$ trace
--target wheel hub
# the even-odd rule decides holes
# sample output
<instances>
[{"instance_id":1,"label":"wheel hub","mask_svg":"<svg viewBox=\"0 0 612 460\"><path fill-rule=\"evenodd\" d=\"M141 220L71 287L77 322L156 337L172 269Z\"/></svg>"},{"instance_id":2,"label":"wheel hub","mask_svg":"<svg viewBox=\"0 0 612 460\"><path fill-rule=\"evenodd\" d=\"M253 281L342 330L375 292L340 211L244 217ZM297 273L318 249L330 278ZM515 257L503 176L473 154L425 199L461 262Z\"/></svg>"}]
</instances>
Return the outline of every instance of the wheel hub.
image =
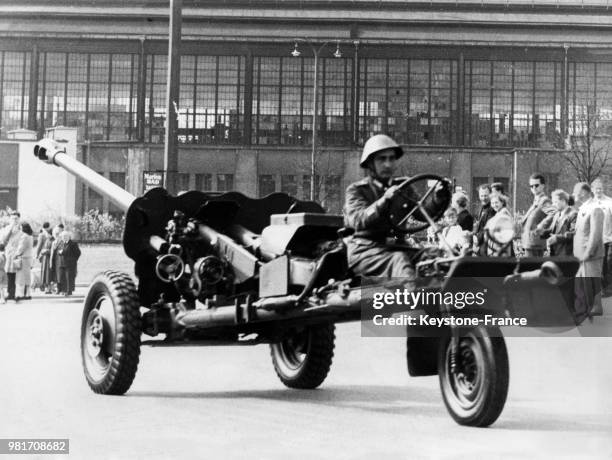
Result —
<instances>
[{"instance_id":1,"label":"wheel hub","mask_svg":"<svg viewBox=\"0 0 612 460\"><path fill-rule=\"evenodd\" d=\"M104 340L104 322L102 317L97 309L95 309L90 312L88 319L87 351L92 358L96 358L101 353Z\"/></svg>"},{"instance_id":2,"label":"wheel hub","mask_svg":"<svg viewBox=\"0 0 612 460\"><path fill-rule=\"evenodd\" d=\"M461 339L456 352L456 366L454 370L450 370L451 384L456 400L460 406L467 410L473 407L481 396L482 376L478 369L482 364L482 357L476 348L477 344L470 338Z\"/></svg>"},{"instance_id":3,"label":"wheel hub","mask_svg":"<svg viewBox=\"0 0 612 460\"><path fill-rule=\"evenodd\" d=\"M292 368L297 369L301 366L305 359L308 348L308 335L304 331L293 336L286 338L281 344L281 348L286 364Z\"/></svg>"}]
</instances>

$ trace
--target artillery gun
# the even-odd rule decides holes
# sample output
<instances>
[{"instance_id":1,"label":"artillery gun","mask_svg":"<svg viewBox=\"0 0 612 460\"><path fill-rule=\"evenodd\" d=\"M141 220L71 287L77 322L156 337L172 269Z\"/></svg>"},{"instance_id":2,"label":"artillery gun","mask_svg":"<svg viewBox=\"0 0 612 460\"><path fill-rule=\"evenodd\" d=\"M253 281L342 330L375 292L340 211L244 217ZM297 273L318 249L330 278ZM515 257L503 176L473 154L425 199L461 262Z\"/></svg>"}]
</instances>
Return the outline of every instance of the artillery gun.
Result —
<instances>
[{"instance_id":1,"label":"artillery gun","mask_svg":"<svg viewBox=\"0 0 612 460\"><path fill-rule=\"evenodd\" d=\"M343 216L326 214L318 203L301 201L280 192L255 200L235 191L222 194L191 191L175 197L158 187L137 198L67 155L60 144L45 138L33 150L39 159L67 170L127 213L122 246L134 263L138 287L129 274L108 270L94 277L85 299L81 331L82 364L88 384L95 393L119 395L128 391L136 375L141 346L248 345L269 344L275 373L288 388L315 389L325 380L332 362L335 338L335 323L370 319L362 313L376 293L395 295L398 280L365 280L349 272L343 240L350 232L343 228ZM410 376L439 375L441 392L450 415L461 425L488 426L498 418L505 404L509 378L508 358L503 334L496 326L458 327L446 325L429 337L424 328L409 328L407 340L407 362ZM573 284L563 281L574 277L578 264L572 257L545 263L542 259L487 258L469 257L407 248L417 266L417 285L422 292L451 291L453 281L485 277L498 277L499 301L485 307L479 313L496 313L508 317L526 316L544 326L560 297L572 308ZM450 203L450 183L437 175L421 175L406 180L406 187L426 182L425 191L418 198L402 196L392 204L393 224L401 231L409 232L434 223ZM452 316L448 306L438 304L423 308L433 317L444 319ZM400 227L412 215L418 224L411 229ZM546 304L540 310L533 303ZM509 289L520 297L506 294ZM414 312L414 306L402 308Z\"/></svg>"}]
</instances>

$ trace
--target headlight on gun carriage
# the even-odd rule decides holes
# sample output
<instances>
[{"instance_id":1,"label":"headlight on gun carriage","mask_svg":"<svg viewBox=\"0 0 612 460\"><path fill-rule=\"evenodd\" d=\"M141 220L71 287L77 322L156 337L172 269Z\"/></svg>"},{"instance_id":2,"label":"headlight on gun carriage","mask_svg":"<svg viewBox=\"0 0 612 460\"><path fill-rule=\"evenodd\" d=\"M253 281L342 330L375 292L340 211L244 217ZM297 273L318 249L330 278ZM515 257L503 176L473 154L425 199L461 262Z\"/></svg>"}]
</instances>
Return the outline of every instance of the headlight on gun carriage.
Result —
<instances>
[{"instance_id":1,"label":"headlight on gun carriage","mask_svg":"<svg viewBox=\"0 0 612 460\"><path fill-rule=\"evenodd\" d=\"M515 235L514 224L511 218L506 216L500 216L495 219L492 226L489 230L491 237L497 242L501 244L506 244L512 241Z\"/></svg>"}]
</instances>

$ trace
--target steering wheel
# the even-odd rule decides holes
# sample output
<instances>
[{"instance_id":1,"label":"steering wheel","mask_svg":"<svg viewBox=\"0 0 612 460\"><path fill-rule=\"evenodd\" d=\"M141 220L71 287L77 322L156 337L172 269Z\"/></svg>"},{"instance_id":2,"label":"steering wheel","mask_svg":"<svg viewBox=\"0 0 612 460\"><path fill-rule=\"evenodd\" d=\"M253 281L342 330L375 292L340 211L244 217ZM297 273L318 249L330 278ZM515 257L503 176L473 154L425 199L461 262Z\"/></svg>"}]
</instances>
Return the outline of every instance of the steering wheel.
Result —
<instances>
[{"instance_id":1,"label":"steering wheel","mask_svg":"<svg viewBox=\"0 0 612 460\"><path fill-rule=\"evenodd\" d=\"M400 190L398 194L393 197L389 206L389 217L391 225L396 232L403 234L415 233L435 224L436 220L440 219L451 202L451 185L449 180L434 174L419 174L408 179L399 185ZM414 188L424 188L427 187L426 191L420 195ZM415 187L418 183L422 187Z\"/></svg>"}]
</instances>

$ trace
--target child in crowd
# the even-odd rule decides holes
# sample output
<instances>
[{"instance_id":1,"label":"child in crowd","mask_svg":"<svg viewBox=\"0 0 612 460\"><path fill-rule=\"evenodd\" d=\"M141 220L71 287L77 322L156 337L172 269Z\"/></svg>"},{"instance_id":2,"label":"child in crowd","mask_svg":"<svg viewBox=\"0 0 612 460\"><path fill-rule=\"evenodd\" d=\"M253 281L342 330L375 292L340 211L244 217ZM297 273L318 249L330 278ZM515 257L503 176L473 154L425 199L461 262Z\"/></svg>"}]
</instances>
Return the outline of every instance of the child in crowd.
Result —
<instances>
[{"instance_id":1,"label":"child in crowd","mask_svg":"<svg viewBox=\"0 0 612 460\"><path fill-rule=\"evenodd\" d=\"M442 249L448 249L443 242L443 238L445 240L453 251L460 252L466 244L466 238L464 232L461 227L457 222L458 215L456 210L450 206L444 213L444 222L445 226L442 230L439 246Z\"/></svg>"},{"instance_id":2,"label":"child in crowd","mask_svg":"<svg viewBox=\"0 0 612 460\"><path fill-rule=\"evenodd\" d=\"M6 259L5 250L5 246L2 244L0 244L0 303L5 304L6 302L4 291L7 285L7 277L5 269Z\"/></svg>"}]
</instances>

